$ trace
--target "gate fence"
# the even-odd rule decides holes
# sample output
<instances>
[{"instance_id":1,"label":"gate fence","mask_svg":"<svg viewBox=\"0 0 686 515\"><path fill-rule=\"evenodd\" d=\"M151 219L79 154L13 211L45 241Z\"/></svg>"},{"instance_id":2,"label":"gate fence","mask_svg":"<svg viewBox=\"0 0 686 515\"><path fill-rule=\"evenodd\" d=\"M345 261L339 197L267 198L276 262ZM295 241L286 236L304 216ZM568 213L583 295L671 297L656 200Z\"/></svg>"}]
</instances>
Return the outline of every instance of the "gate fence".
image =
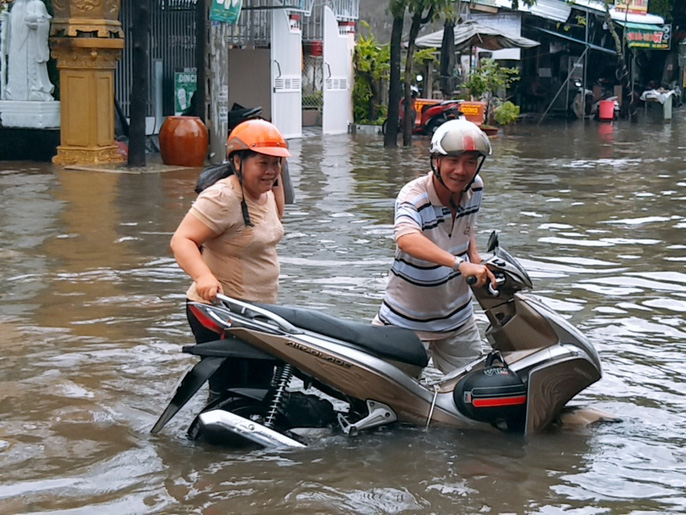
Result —
<instances>
[{"instance_id":1,"label":"gate fence","mask_svg":"<svg viewBox=\"0 0 686 515\"><path fill-rule=\"evenodd\" d=\"M195 68L195 54L196 0L157 0L151 11L151 21L148 102L146 116L155 118L154 129L158 129L163 117L174 114L174 72ZM230 27L228 37L230 43L236 46L257 47L269 47L271 34L271 11L274 7L274 0L244 0L243 11L237 25ZM300 7L287 11L301 14L301 25L304 44L322 42L323 38L322 14L324 5L331 7L340 20L356 20L359 15L359 0L301 0ZM115 73L115 96L125 116L130 118L130 89L133 78L133 63L132 30L134 23L134 8L136 0L121 0L120 17L125 34L125 47ZM305 51L303 66L303 107L321 108L323 88L323 68L321 55L309 55ZM297 0L283 3L297 5Z\"/></svg>"},{"instance_id":2,"label":"gate fence","mask_svg":"<svg viewBox=\"0 0 686 515\"><path fill-rule=\"evenodd\" d=\"M195 67L195 8L196 0L160 0L152 10L151 17L149 80L147 117L156 117L174 114L174 71ZM130 89L133 77L133 68L132 28L134 24L134 7L136 0L122 0L120 18L125 31L126 45L121 59L118 63L115 75L115 95L125 115L130 117ZM156 120L155 127L160 124L162 120Z\"/></svg>"}]
</instances>

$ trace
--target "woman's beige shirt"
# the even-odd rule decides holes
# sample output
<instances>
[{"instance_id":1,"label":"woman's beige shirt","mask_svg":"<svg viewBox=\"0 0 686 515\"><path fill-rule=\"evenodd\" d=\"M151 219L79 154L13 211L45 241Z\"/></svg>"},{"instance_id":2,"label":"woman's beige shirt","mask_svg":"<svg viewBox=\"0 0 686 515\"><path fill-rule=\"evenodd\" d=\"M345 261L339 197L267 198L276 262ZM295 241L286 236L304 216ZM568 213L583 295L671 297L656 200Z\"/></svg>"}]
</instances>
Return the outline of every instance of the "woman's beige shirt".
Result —
<instances>
[{"instance_id":1,"label":"woman's beige shirt","mask_svg":"<svg viewBox=\"0 0 686 515\"><path fill-rule=\"evenodd\" d=\"M276 203L272 192L268 192L268 200L262 206L253 202L246 196L250 219L254 226L248 228L244 222L240 204L242 196L238 182L232 177L221 180L202 192L196 200L189 212L214 231L217 236L204 243L202 255L203 259L222 286L225 295L243 300L270 303L276 303L278 288L278 278L280 270L276 248L284 233L283 227L278 217ZM202 302L202 298L197 294L194 282L186 293L190 300Z\"/></svg>"}]
</instances>

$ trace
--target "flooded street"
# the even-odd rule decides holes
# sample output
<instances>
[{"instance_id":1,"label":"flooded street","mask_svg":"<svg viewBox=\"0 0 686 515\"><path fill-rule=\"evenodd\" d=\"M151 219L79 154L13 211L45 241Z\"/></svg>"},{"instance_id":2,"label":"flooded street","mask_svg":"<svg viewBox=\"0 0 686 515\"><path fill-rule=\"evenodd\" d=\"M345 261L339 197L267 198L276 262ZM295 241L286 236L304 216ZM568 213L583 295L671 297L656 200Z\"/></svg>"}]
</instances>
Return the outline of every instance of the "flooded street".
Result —
<instances>
[{"instance_id":1,"label":"flooded street","mask_svg":"<svg viewBox=\"0 0 686 515\"><path fill-rule=\"evenodd\" d=\"M307 450L238 452L187 441L185 431L206 396L204 390L157 436L148 433L184 372L196 361L180 349L192 340L185 318L184 299L189 281L170 255L169 238L195 197L193 190L198 170L135 174L62 170L47 164L0 162L0 349L0 512L5 513L303 513L671 513L686 512L686 386L682 351L686 350L686 116L682 108L670 125L654 122L601 124L594 121L517 126L513 134L493 139L494 155L484 164L485 200L480 217L478 244L483 251L490 231L500 230L502 244L528 268L538 295L582 330L599 350L605 377L572 401L621 416L621 423L561 429L529 437L476 431L396 427L351 438L336 435L313 442ZM281 246L281 303L318 309L343 318L370 321L379 306L393 254L393 201L402 184L428 169L428 139L416 137L412 149L384 150L380 135L323 136L312 134L290 142L297 204L287 207Z\"/></svg>"}]
</instances>

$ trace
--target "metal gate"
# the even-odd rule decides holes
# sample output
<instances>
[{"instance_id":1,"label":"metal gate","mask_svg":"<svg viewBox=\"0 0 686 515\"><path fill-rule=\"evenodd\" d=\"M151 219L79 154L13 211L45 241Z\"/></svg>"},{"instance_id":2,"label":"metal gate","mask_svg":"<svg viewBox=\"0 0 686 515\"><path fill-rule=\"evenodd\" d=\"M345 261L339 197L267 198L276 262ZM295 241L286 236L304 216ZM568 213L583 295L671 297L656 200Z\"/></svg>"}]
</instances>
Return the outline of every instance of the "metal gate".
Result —
<instances>
[{"instance_id":1,"label":"metal gate","mask_svg":"<svg viewBox=\"0 0 686 515\"><path fill-rule=\"evenodd\" d=\"M195 67L195 10L196 0L159 0L151 10L151 21L148 105L146 116L158 118L174 113L174 71ZM125 47L115 73L115 96L126 116L130 117L130 89L133 77L133 68L132 30L135 20L133 19L135 0L122 0L120 15L125 34ZM155 120L155 127L159 127L163 120Z\"/></svg>"},{"instance_id":2,"label":"metal gate","mask_svg":"<svg viewBox=\"0 0 686 515\"><path fill-rule=\"evenodd\" d=\"M322 42L313 42L320 44L316 45L309 43L303 43L304 54L303 59L302 84L302 94L303 126L321 125L321 118L323 102L323 87L324 87Z\"/></svg>"}]
</instances>

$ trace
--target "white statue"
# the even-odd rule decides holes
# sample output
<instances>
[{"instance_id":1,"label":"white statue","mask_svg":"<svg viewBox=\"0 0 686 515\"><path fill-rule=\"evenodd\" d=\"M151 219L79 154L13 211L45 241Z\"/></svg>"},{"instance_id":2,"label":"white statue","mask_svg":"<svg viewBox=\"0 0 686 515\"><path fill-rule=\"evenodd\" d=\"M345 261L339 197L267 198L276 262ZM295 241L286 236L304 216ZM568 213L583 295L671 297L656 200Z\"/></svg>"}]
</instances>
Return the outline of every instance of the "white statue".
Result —
<instances>
[{"instance_id":1,"label":"white statue","mask_svg":"<svg viewBox=\"0 0 686 515\"><path fill-rule=\"evenodd\" d=\"M2 36L4 52L2 59L7 61L7 68L6 85L3 92L3 100L12 101L53 101L52 93L55 89L49 79L47 65L50 55L48 44L49 31L51 18L42 0L15 0L12 8L9 13L9 19L5 21Z\"/></svg>"}]
</instances>

